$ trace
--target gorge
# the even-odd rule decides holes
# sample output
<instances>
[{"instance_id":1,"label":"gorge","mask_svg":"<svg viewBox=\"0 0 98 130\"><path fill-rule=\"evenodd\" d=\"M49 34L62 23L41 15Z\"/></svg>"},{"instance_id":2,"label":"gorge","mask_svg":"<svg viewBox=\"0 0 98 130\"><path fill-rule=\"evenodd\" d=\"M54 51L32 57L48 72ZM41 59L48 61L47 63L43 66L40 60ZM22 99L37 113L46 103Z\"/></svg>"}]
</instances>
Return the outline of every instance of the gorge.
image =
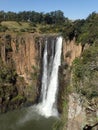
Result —
<instances>
[{"instance_id":1,"label":"gorge","mask_svg":"<svg viewBox=\"0 0 98 130\"><path fill-rule=\"evenodd\" d=\"M11 130L15 129L22 130L32 129L36 130L40 130L41 128L46 129L49 123L49 130L51 130L51 126L55 123L55 129L63 130L72 130L73 127L76 130L80 130L85 124L88 120L86 117L89 118L94 115L96 116L93 120L89 120L90 123L96 122L96 118L97 112L95 99L89 104L87 100L83 97L78 92L74 90L73 79L73 74L71 69L73 62L76 57L81 57L83 51L90 47L88 44L84 46L80 44L77 45L75 38L71 40L66 40L60 36L56 34L41 35L37 34L28 33L24 33L20 35L12 34L0 34L0 40L1 44L0 45L1 70L3 70L0 75L4 75L5 79L1 81L0 96L0 113L8 112L5 114L1 115L0 120L8 123L6 127L5 127L3 122L0 126L3 130ZM58 116L58 110L62 116L62 118L64 120L59 123L56 118L51 116ZM11 110L16 109L21 107L20 111L14 110L10 115ZM43 115L36 114L36 110L40 112ZM37 104L36 107L32 107L32 105ZM7 115L10 120L5 119ZM50 118L43 118L44 115ZM81 86L84 85L80 82L79 82ZM11 123L15 118L15 122ZM85 103L83 107L83 102L87 102ZM94 104L94 109L93 107L91 104ZM44 122L47 124L44 126ZM23 124L20 127L19 124ZM39 123L39 129L37 127ZM13 128L15 124L16 128ZM26 107L30 105L31 107ZM63 125L61 123L64 121ZM67 121L67 126L65 125ZM2 67L5 66L5 69ZM54 122L57 121L57 124ZM96 65L97 67L97 62Z\"/></svg>"}]
</instances>

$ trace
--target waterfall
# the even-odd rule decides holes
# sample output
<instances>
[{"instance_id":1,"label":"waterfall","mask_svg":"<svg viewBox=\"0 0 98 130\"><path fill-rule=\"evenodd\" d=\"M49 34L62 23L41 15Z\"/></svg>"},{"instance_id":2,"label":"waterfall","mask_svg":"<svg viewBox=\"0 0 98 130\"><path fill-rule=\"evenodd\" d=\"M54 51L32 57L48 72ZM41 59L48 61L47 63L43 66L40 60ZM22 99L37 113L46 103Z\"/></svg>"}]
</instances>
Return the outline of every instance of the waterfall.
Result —
<instances>
[{"instance_id":1,"label":"waterfall","mask_svg":"<svg viewBox=\"0 0 98 130\"><path fill-rule=\"evenodd\" d=\"M41 114L47 117L54 116L58 116L57 105L57 101L58 85L58 73L59 67L61 63L61 58L62 42L62 38L61 36L56 38L56 42L55 40L52 40L52 43L51 43L46 40L44 51L43 60L43 66L42 83L41 94L40 99L41 97L41 101L38 105L38 109L40 113ZM51 49L50 47L51 45Z\"/></svg>"}]
</instances>

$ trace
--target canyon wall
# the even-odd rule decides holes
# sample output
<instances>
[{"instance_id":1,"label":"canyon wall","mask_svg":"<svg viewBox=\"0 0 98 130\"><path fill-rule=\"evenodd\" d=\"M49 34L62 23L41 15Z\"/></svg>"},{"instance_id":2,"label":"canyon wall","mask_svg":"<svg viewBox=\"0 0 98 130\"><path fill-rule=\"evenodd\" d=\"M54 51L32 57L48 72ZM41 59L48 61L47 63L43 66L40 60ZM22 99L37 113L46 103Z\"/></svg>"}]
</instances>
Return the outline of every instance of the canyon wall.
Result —
<instances>
[{"instance_id":1,"label":"canyon wall","mask_svg":"<svg viewBox=\"0 0 98 130\"><path fill-rule=\"evenodd\" d=\"M13 83L10 85L14 86L15 86L15 90L11 90L16 94L10 94L10 92L8 88L10 87L9 83L7 81L6 89L3 88L5 87L1 87L2 89L0 90L5 91L6 91L4 95L1 95L1 108L4 109L6 108L6 103L7 101L7 106L10 106L10 102L12 102L12 108L14 109L14 104L16 104L16 105L15 107L20 106L26 102L27 102L27 104L36 102L40 94L41 85L42 65L42 61L44 46L46 38L48 38L48 42L54 38L54 39L58 36L56 35L43 35L28 33L17 34L15 33L9 33L3 34L5 33L1 34L0 35L0 58L3 63L3 67L4 65L7 66L9 70L9 66L14 69L17 75L16 80L14 85L13 84ZM62 95L62 90L64 90L64 82L66 85L69 80L69 74L67 74L67 79L65 75L66 73L66 65L71 66L74 59L79 56L81 55L82 47L79 43L79 45L76 45L75 40L74 38L72 41L65 41L63 38L62 57L62 66L60 67L61 75L63 75L64 79L65 80L62 80L63 78L59 81L63 81L60 84L60 90L59 97L60 97L58 101L59 105L60 106L59 111L62 111L62 104L60 107L61 97L64 93ZM6 76L9 76L7 73ZM17 91L17 93L15 92L13 91ZM48 51L50 50L49 48ZM63 76L58 76L61 77ZM17 103L19 104L18 106ZM5 108L4 106L5 103Z\"/></svg>"},{"instance_id":2,"label":"canyon wall","mask_svg":"<svg viewBox=\"0 0 98 130\"><path fill-rule=\"evenodd\" d=\"M4 34L0 34L0 62L1 66L0 70L0 112L3 112L21 107L26 106L33 104L37 102L40 94L41 85L42 65L43 52L44 48L45 41L48 37L48 41L55 37L55 39L57 35L42 35L29 33L17 34L16 33L12 34L10 33L6 34L2 33ZM83 107L84 97L80 98L82 97L74 91L70 91L68 86L72 85L72 81L71 83L72 77L71 68L73 60L77 57L81 56L83 50L89 48L88 44L86 44L83 48L81 44L77 45L75 39L71 40L72 41L67 41L63 39L62 56L62 64L59 69L59 84L58 105L58 109L61 114L67 119L63 118L64 124L63 130L70 130L74 129L77 130L81 130L87 121L89 117L93 116L95 113L95 117L98 113L98 111L91 109L93 108L89 105L94 104L92 103L88 105L87 99L86 102L87 106ZM5 80L1 82L2 77L2 73L4 75L3 79L7 79ZM68 102L65 105L64 107L64 102ZM10 82L9 80L9 76L11 80ZM93 120L92 123L94 123ZM93 115L92 113L93 110Z\"/></svg>"},{"instance_id":3,"label":"canyon wall","mask_svg":"<svg viewBox=\"0 0 98 130\"><path fill-rule=\"evenodd\" d=\"M5 35L2 35L1 38L1 44L2 42L1 49L1 57L3 61L5 64L9 63L11 58L12 58L15 63L16 70L18 75L22 77L24 77L25 80L28 84L29 82L29 78L30 78L29 76L33 66L38 66L38 64L39 64L37 59L38 55L39 51L38 53L37 47L34 40L34 36L31 34L27 34L19 36L15 35L14 36L9 34Z\"/></svg>"},{"instance_id":4,"label":"canyon wall","mask_svg":"<svg viewBox=\"0 0 98 130\"><path fill-rule=\"evenodd\" d=\"M70 66L71 66L73 61L76 57L80 57L82 52L82 45L80 44L77 45L76 40L75 42L75 37L74 39L70 41L65 41L64 39L63 44L63 54L64 62L65 62Z\"/></svg>"},{"instance_id":5,"label":"canyon wall","mask_svg":"<svg viewBox=\"0 0 98 130\"><path fill-rule=\"evenodd\" d=\"M21 37L11 39L11 44L13 52L12 57L14 59L16 67L17 74L20 76L24 77L25 81L28 83L30 83L30 73L34 71L33 69L34 65L35 67L39 67L39 60L37 59L39 56L39 51L34 40L34 36L31 34Z\"/></svg>"},{"instance_id":6,"label":"canyon wall","mask_svg":"<svg viewBox=\"0 0 98 130\"><path fill-rule=\"evenodd\" d=\"M60 107L63 108L62 118L62 122L64 123L63 129L61 126L60 129L65 130L83 130L83 127L87 124L93 126L95 123L96 125L98 114L98 108L97 103L98 105L98 99L94 97L95 98L89 99L87 99L85 95L81 94L82 93L75 89L77 89L77 87L83 88L85 89L84 83L82 83L82 82L86 82L86 80L89 80L89 77L87 77L86 76L85 81L83 81L79 84L79 80L78 83L79 85L77 86L76 87L73 81L73 75L72 70L73 72L73 65L72 67L73 60L77 57L81 57L84 52L84 50L88 49L90 46L89 44L85 44L85 46L83 46L80 44L77 45L77 44L74 38L72 41L64 41L63 44L63 50L62 55L63 53L62 60L62 65L60 69L61 69L60 73L61 78L60 79L60 88L62 85L62 89L60 89L61 94L59 94L63 96L59 99L63 102L60 104L64 104ZM98 129L97 125L95 128L92 129L96 130ZM89 90L90 89L88 85L88 92ZM87 60L89 58L88 56ZM97 83L97 81L94 82ZM87 67L86 69L88 69ZM96 89L95 91L97 91Z\"/></svg>"},{"instance_id":7,"label":"canyon wall","mask_svg":"<svg viewBox=\"0 0 98 130\"><path fill-rule=\"evenodd\" d=\"M0 60L2 63L2 68L5 69L5 66L6 68L6 73L5 78L6 76L6 81L2 81L0 92L1 93L0 98L0 106L1 104L0 111L3 112L4 112L11 109L15 109L20 107L23 106L27 106L32 104L37 103L40 95L41 86L42 70L42 66L44 45L47 38L48 38L48 42L56 38L56 35L42 35L30 33L23 33L19 34L17 33L13 33L13 35L10 31L10 33L2 34L0 34ZM7 80L7 77L15 78L14 84L11 78L11 81ZM1 74L5 74L4 70ZM12 72L12 74L11 75L8 71ZM50 55L50 49L48 49ZM14 76L13 77L14 74L13 73L17 74ZM3 79L2 76L0 78ZM9 89L12 88L12 90ZM13 86L15 87L10 87Z\"/></svg>"},{"instance_id":8,"label":"canyon wall","mask_svg":"<svg viewBox=\"0 0 98 130\"><path fill-rule=\"evenodd\" d=\"M40 82L40 70L42 57L41 52L41 44L43 44L43 42L39 42L35 43L36 39L36 36L32 34L28 33L18 34L13 33L15 34L7 33L9 34L1 34L0 37L0 60L2 63L3 72L0 71L0 79L3 79L1 75L5 75L5 78L6 79L8 79L8 77L15 78L15 82L13 84L12 78L11 81L7 80L0 83L0 106L1 104L0 111L3 112L4 112L11 109L15 109L21 106L32 104L36 102L39 94ZM16 74L16 77L13 76L13 75L9 73L11 72ZM13 90L10 90L11 86L15 86L11 89ZM6 67L6 71L5 69Z\"/></svg>"}]
</instances>

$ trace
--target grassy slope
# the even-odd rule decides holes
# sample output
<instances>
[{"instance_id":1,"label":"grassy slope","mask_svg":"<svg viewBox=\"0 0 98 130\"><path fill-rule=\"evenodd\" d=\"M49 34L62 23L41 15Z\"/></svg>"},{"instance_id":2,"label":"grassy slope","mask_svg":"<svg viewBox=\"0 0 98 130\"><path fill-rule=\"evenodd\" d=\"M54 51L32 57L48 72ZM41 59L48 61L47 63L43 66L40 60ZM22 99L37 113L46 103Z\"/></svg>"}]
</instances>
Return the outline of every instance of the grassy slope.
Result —
<instances>
[{"instance_id":1,"label":"grassy slope","mask_svg":"<svg viewBox=\"0 0 98 130\"><path fill-rule=\"evenodd\" d=\"M5 21L1 22L1 25L4 27L9 28L5 31L7 31L20 32L18 31L24 32L35 31L36 33L36 26L31 24L32 23L27 22L23 22L9 21Z\"/></svg>"},{"instance_id":2,"label":"grassy slope","mask_svg":"<svg viewBox=\"0 0 98 130\"><path fill-rule=\"evenodd\" d=\"M7 31L12 32L27 32L38 33L42 33L40 34L44 33L42 34L46 33L44 34L48 33L52 33L53 34L62 32L62 25L58 25L52 24L54 25L44 24L37 24L29 22L24 22L10 21L3 21L0 23L0 27L4 29L3 30L4 30L6 31L1 31L2 29L0 29L0 33L1 32L9 32Z\"/></svg>"}]
</instances>

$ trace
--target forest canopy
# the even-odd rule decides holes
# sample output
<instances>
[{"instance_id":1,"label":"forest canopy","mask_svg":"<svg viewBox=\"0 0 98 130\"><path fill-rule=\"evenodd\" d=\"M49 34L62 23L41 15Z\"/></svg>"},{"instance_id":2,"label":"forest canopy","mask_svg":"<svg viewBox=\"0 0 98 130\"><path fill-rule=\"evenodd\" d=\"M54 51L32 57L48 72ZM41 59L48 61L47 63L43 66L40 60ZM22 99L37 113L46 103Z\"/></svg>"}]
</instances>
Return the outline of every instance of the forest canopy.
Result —
<instances>
[{"instance_id":1,"label":"forest canopy","mask_svg":"<svg viewBox=\"0 0 98 130\"><path fill-rule=\"evenodd\" d=\"M27 22L42 23L53 24L60 23L65 22L63 21L67 18L64 17L64 13L60 10L56 10L58 11L53 11L49 13L45 13L41 12L41 13L33 11L25 11L17 13L9 11L9 12L0 11L0 22L3 21L17 21L21 22L19 21L25 22L23 21Z\"/></svg>"}]
</instances>

